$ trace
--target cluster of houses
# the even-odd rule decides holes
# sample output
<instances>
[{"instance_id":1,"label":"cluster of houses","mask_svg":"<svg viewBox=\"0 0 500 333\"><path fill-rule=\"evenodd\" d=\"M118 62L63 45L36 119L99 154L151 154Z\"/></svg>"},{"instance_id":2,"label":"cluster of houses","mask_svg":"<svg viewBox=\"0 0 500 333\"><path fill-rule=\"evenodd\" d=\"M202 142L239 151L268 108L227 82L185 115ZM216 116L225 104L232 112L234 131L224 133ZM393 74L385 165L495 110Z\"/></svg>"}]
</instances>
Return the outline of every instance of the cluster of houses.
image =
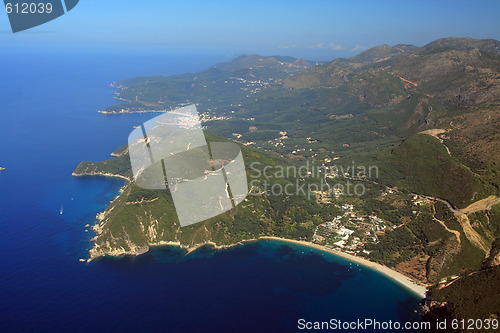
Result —
<instances>
[{"instance_id":1,"label":"cluster of houses","mask_svg":"<svg viewBox=\"0 0 500 333\"><path fill-rule=\"evenodd\" d=\"M285 148L285 140L289 138L286 131L280 131L280 136L276 138L273 140L268 140L267 143L277 148Z\"/></svg>"},{"instance_id":2,"label":"cluster of houses","mask_svg":"<svg viewBox=\"0 0 500 333\"><path fill-rule=\"evenodd\" d=\"M377 234L384 233L387 228L387 222L373 214L366 216L361 215L356 212L353 205L347 203L340 206L344 213L335 217L334 219L317 226L313 238L314 242L330 247L339 249L354 254L361 252L368 253L364 249L364 241L378 242ZM357 236L353 235L358 231Z\"/></svg>"},{"instance_id":3,"label":"cluster of houses","mask_svg":"<svg viewBox=\"0 0 500 333\"><path fill-rule=\"evenodd\" d=\"M224 84L229 84L236 83L243 84L243 87L241 87L241 90L246 91L250 94L246 96L246 97L250 97L249 95L254 94L255 94L261 90L265 87L275 84L275 82L273 78L268 78L268 80L248 80L244 78L236 77L230 77L229 80L224 81ZM251 66L249 69L253 69Z\"/></svg>"},{"instance_id":4,"label":"cluster of houses","mask_svg":"<svg viewBox=\"0 0 500 333\"><path fill-rule=\"evenodd\" d=\"M201 114L200 119L201 123L206 122L218 120L224 120L233 119L233 117L224 115L218 116L213 115L207 112L205 112Z\"/></svg>"}]
</instances>

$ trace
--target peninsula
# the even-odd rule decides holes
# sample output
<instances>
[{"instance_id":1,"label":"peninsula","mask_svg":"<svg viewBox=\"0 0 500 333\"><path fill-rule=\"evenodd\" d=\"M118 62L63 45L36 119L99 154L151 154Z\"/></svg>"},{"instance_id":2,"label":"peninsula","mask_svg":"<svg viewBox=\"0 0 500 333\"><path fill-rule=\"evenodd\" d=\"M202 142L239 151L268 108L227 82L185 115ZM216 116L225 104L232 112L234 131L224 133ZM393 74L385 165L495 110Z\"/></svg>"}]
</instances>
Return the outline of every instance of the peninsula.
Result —
<instances>
[{"instance_id":1,"label":"peninsula","mask_svg":"<svg viewBox=\"0 0 500 333\"><path fill-rule=\"evenodd\" d=\"M459 296L446 305L447 293L459 294L469 282L470 275L490 276L499 274L500 222L499 187L500 153L500 142L496 125L500 118L500 95L496 87L500 86L500 41L464 38L445 38L419 48L411 45L378 46L349 59L338 59L315 66L300 59L243 55L228 63L219 64L201 72L172 77L133 78L113 84L122 103L105 109L106 113L162 111L195 102L201 114L207 142L230 140L241 145L249 180L257 184L306 187L307 191L291 195L259 190L254 185L247 199L232 210L200 223L181 228L169 190L143 190L132 179L127 146L120 148L106 162L81 162L72 175L95 175L119 177L129 181L117 198L98 216L89 260L104 256L136 255L147 252L151 246L176 245L192 250L206 244L224 248L246 241L269 237L327 250L378 270L410 288L422 296L426 286L432 285L429 309L464 308ZM268 174L263 170L307 168L307 176ZM496 315L498 311L490 307L487 292L480 316ZM316 185L322 182L335 189L330 192ZM489 285L475 283L482 293ZM356 186L358 194L348 190Z\"/></svg>"}]
</instances>

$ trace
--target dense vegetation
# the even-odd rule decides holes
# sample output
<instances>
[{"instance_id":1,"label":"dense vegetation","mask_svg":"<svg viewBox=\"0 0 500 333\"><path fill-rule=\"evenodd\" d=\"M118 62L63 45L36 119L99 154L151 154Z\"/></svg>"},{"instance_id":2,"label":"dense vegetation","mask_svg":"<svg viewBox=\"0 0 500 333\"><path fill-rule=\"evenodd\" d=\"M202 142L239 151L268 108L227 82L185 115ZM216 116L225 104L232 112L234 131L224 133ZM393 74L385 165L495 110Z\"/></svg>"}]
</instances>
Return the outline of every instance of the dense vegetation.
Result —
<instances>
[{"instance_id":1,"label":"dense vegetation","mask_svg":"<svg viewBox=\"0 0 500 333\"><path fill-rule=\"evenodd\" d=\"M180 228L171 196L168 190L155 191L142 189L132 182L121 195L106 211L106 218L102 225L104 230L96 239L96 244L103 252L122 247L126 251L132 251L131 246L142 247L163 241L179 242L187 247L210 241L223 245L233 244L243 240L257 238L261 236L277 236L295 239L310 240L317 225L336 214L337 208L332 205L321 205L308 193L289 196L281 195L262 195L250 194L243 203L231 211L191 226ZM254 162L258 162L263 166L285 167L291 163L271 153L263 153L242 147L247 167ZM248 168L249 179L262 181L267 180L273 183L285 185L294 183L298 178L293 177L266 179L263 173L259 178ZM126 151L121 157L92 165L99 169L99 165L106 171L112 161L129 159ZM224 139L207 132L207 139L219 141ZM87 172L87 162L80 165L76 171Z\"/></svg>"},{"instance_id":2,"label":"dense vegetation","mask_svg":"<svg viewBox=\"0 0 500 333\"><path fill-rule=\"evenodd\" d=\"M445 198L456 207L464 207L472 202L475 193L482 193L480 197L484 197L484 192L479 181L471 171L464 166L455 158L449 155L445 147L435 138L429 135L419 134L407 139L393 151L388 159L388 163L401 173L401 177L390 179L388 176L386 181L395 185L408 188L415 192L429 195L440 198Z\"/></svg>"},{"instance_id":3,"label":"dense vegetation","mask_svg":"<svg viewBox=\"0 0 500 333\"><path fill-rule=\"evenodd\" d=\"M483 268L475 273L457 280L449 285L444 287L441 285L434 286L429 291L429 298L435 302L443 302L431 307L431 311L424 318L432 323L438 318L442 319L445 318L449 321L453 318L476 319L485 319L500 318L500 283L500 266ZM495 330L480 329L466 330L468 331L481 332L490 332Z\"/></svg>"}]
</instances>

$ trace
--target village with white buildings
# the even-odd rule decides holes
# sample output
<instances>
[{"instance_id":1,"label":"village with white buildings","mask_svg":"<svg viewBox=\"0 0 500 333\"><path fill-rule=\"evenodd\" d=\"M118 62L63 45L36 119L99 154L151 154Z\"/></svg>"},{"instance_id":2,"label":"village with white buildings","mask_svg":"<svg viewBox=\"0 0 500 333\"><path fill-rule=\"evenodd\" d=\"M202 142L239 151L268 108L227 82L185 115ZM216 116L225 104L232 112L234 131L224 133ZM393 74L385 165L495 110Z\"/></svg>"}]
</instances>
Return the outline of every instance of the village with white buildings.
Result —
<instances>
[{"instance_id":1,"label":"village with white buildings","mask_svg":"<svg viewBox=\"0 0 500 333\"><path fill-rule=\"evenodd\" d=\"M379 236L384 235L387 231L401 227L402 223L398 224L384 219L374 214L362 214L355 208L354 204L346 203L342 203L335 206L343 212L332 219L317 226L313 236L313 242L321 245L355 255L363 255L367 256L371 253L365 249L365 244L370 243L377 243ZM415 209L412 214L417 214L419 206L430 202L430 200L419 195L412 194L410 199ZM387 187L379 193L379 198L385 198L392 195L403 195L394 188ZM324 194L317 192L316 197L319 203L331 203ZM336 189L333 197L338 198L344 195L341 190Z\"/></svg>"}]
</instances>

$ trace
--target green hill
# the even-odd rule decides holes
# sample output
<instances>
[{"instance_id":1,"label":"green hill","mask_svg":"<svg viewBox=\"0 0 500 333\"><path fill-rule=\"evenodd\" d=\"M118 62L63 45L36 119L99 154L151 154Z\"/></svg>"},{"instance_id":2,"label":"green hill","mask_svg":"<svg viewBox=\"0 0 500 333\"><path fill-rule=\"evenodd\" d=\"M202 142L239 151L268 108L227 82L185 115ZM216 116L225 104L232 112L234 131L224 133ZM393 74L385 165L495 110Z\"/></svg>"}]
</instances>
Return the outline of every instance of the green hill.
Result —
<instances>
[{"instance_id":1,"label":"green hill","mask_svg":"<svg viewBox=\"0 0 500 333\"><path fill-rule=\"evenodd\" d=\"M169 190L146 190L139 187L132 181L125 188L122 194L99 217L99 224L93 228L98 233L94 240L94 246L91 252L91 258L107 255L137 254L147 250L152 245L159 245L168 242L178 243L189 248L201 244L212 242L222 246L234 244L244 240L253 239L262 236L277 236L295 239L311 240L316 226L334 215L339 210L332 204L320 204L306 192L291 196L277 195L248 195L244 202L232 210L200 223L182 228L181 229ZM262 152L243 147L243 153L246 164L249 181L259 180L259 185L265 180L281 185L294 184L300 178L290 177L268 179L261 175L256 174L254 169L249 167L254 162L258 162L263 167L281 167L294 166L293 161L280 158L274 154ZM130 175L130 160L126 149L122 148L115 153L118 157L102 162L82 162L74 172L74 176L85 175L113 174L123 176ZM222 137L207 133L207 141L223 141ZM113 167L117 167L116 171L112 172Z\"/></svg>"},{"instance_id":2,"label":"green hill","mask_svg":"<svg viewBox=\"0 0 500 333\"><path fill-rule=\"evenodd\" d=\"M477 197L484 198L486 192L478 178L455 158L449 155L444 145L439 142L439 140L429 135L421 134L417 134L407 139L400 145L392 151L387 163L399 171L399 175L390 180L387 176L387 183L391 183L396 186L407 188L414 192L428 195L440 198L446 198L453 206L462 208L467 206L474 201Z\"/></svg>"}]
</instances>

